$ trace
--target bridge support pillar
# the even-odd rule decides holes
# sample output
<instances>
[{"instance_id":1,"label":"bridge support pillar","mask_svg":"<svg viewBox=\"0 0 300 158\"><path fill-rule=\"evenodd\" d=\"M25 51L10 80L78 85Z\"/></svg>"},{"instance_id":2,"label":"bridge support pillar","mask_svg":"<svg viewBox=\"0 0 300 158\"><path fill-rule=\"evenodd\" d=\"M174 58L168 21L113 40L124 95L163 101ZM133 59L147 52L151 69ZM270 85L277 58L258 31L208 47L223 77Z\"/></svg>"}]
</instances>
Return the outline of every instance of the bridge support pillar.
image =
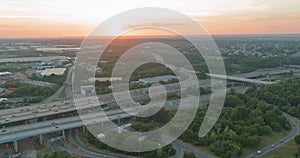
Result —
<instances>
[{"instance_id":1,"label":"bridge support pillar","mask_svg":"<svg viewBox=\"0 0 300 158\"><path fill-rule=\"evenodd\" d=\"M63 129L62 134L64 138L63 137L64 144L66 142L65 129L64 131Z\"/></svg>"},{"instance_id":2,"label":"bridge support pillar","mask_svg":"<svg viewBox=\"0 0 300 158\"><path fill-rule=\"evenodd\" d=\"M118 125L122 124L121 123L121 119L118 119Z\"/></svg>"},{"instance_id":3,"label":"bridge support pillar","mask_svg":"<svg viewBox=\"0 0 300 158\"><path fill-rule=\"evenodd\" d=\"M41 134L39 137L40 144L43 145L43 138Z\"/></svg>"},{"instance_id":4,"label":"bridge support pillar","mask_svg":"<svg viewBox=\"0 0 300 158\"><path fill-rule=\"evenodd\" d=\"M18 149L18 144L16 140L14 142L14 146L13 144L15 152L17 152L17 154L19 150Z\"/></svg>"},{"instance_id":5,"label":"bridge support pillar","mask_svg":"<svg viewBox=\"0 0 300 158\"><path fill-rule=\"evenodd\" d=\"M85 129L86 130L84 125L82 128L83 133L85 133Z\"/></svg>"},{"instance_id":6,"label":"bridge support pillar","mask_svg":"<svg viewBox=\"0 0 300 158\"><path fill-rule=\"evenodd\" d=\"M65 137L65 130L62 130L62 136Z\"/></svg>"},{"instance_id":7,"label":"bridge support pillar","mask_svg":"<svg viewBox=\"0 0 300 158\"><path fill-rule=\"evenodd\" d=\"M104 126L104 123L102 121L101 123L101 128L105 127Z\"/></svg>"}]
</instances>

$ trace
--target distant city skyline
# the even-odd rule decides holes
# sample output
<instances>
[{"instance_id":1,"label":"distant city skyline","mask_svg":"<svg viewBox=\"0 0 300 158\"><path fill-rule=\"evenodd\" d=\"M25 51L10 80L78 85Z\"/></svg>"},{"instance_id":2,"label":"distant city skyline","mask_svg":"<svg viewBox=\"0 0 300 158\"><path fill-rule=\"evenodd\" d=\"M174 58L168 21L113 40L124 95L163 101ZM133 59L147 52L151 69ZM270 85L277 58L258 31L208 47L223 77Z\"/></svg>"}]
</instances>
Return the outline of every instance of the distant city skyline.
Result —
<instances>
[{"instance_id":1,"label":"distant city skyline","mask_svg":"<svg viewBox=\"0 0 300 158\"><path fill-rule=\"evenodd\" d=\"M216 1L202 0L197 1L195 0L171 0L173 1L165 0L125 0L127 1L115 0L106 1L102 0L67 0L51 1L29 0L9 0L1 1L0 10L0 38L26 38L43 37L47 38L52 37L68 37L85 36L97 26L101 22L120 12L136 8L145 7L160 7L175 10L192 17L206 28L209 33L214 34L300 34L300 12L299 8L300 4L300 0L289 0L285 1L279 0L245 0L241 1L231 0L220 0ZM137 32L135 35L164 35L164 32L151 31Z\"/></svg>"}]
</instances>

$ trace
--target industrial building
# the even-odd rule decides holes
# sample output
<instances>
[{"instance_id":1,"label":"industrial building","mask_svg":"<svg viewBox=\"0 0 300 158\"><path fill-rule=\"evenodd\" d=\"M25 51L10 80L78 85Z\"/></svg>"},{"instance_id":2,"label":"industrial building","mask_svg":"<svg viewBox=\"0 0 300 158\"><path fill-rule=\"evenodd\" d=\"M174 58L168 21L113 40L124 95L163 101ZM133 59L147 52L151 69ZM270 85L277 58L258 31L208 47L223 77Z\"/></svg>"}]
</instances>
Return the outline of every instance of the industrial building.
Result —
<instances>
[{"instance_id":1,"label":"industrial building","mask_svg":"<svg viewBox=\"0 0 300 158\"><path fill-rule=\"evenodd\" d=\"M13 74L10 72L0 72L0 76L5 76Z\"/></svg>"},{"instance_id":2,"label":"industrial building","mask_svg":"<svg viewBox=\"0 0 300 158\"><path fill-rule=\"evenodd\" d=\"M68 60L69 58L65 56L50 56L48 57L31 57L15 58L0 58L0 63L10 63L25 62L36 62L45 61L49 62L47 61L60 60Z\"/></svg>"},{"instance_id":3,"label":"industrial building","mask_svg":"<svg viewBox=\"0 0 300 158\"><path fill-rule=\"evenodd\" d=\"M81 86L81 93L83 96L87 96L95 94L95 87L92 85L89 85L85 86Z\"/></svg>"},{"instance_id":4,"label":"industrial building","mask_svg":"<svg viewBox=\"0 0 300 158\"><path fill-rule=\"evenodd\" d=\"M62 75L65 73L66 69L67 68L52 68L50 69L46 69L42 71L41 70L41 75L44 76L51 76L52 74L55 75L59 75L57 76Z\"/></svg>"},{"instance_id":5,"label":"industrial building","mask_svg":"<svg viewBox=\"0 0 300 158\"><path fill-rule=\"evenodd\" d=\"M0 98L0 103L5 101L9 101L8 100L7 98Z\"/></svg>"},{"instance_id":6,"label":"industrial building","mask_svg":"<svg viewBox=\"0 0 300 158\"><path fill-rule=\"evenodd\" d=\"M0 72L0 84L4 84L8 81L13 79L12 74L11 72Z\"/></svg>"}]
</instances>

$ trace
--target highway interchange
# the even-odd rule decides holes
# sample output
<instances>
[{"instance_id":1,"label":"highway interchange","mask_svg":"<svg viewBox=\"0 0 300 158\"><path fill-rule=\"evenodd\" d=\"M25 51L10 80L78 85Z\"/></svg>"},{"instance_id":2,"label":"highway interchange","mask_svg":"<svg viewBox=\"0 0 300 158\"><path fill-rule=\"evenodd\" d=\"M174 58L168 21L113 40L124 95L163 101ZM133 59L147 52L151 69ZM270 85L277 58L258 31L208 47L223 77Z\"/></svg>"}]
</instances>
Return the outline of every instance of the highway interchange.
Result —
<instances>
[{"instance_id":1,"label":"highway interchange","mask_svg":"<svg viewBox=\"0 0 300 158\"><path fill-rule=\"evenodd\" d=\"M15 126L10 127L2 128L0 132L0 144L4 143L24 139L33 136L75 128L83 126L81 119L77 116L70 117L62 118L57 119L38 122ZM38 118L54 115L61 114L78 110L72 100L65 100L67 101L62 101L47 103L37 104L29 106L10 109L0 111L0 125L3 125L11 123L24 121L33 119ZM286 142L294 137L299 131L298 124L298 120L286 114L283 115L289 120L291 124L297 123L297 126L292 126L293 128L292 132L288 136L281 140L271 145L260 150L262 154L253 153L248 157L257 157L266 153L278 147L282 144L282 141ZM121 118L126 118L131 116L122 112L118 110L113 110L115 111L111 111L106 115L110 116L110 120L117 120ZM92 103L88 98L82 99L82 106L78 109L86 109L93 108L100 105L97 103ZM99 113L91 114L85 117L89 120L83 124L95 124L99 122ZM101 104L107 104L114 103L113 98L111 94L100 95ZM179 88L179 84L171 84L165 86L168 91L175 91ZM141 97L140 89L130 91L132 97L137 98ZM204 87L210 86L210 80L203 80L198 84ZM204 102L210 99L209 95L204 95ZM104 117L101 121L106 121ZM87 101L90 104L86 104Z\"/></svg>"}]
</instances>

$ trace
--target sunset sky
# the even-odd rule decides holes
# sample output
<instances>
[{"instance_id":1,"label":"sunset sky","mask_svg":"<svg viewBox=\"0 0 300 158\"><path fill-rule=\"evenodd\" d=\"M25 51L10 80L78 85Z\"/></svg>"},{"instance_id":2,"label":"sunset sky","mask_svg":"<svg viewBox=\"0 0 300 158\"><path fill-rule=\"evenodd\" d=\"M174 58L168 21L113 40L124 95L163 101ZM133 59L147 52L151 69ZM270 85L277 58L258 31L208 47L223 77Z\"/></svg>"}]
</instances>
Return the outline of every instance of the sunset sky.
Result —
<instances>
[{"instance_id":1,"label":"sunset sky","mask_svg":"<svg viewBox=\"0 0 300 158\"><path fill-rule=\"evenodd\" d=\"M160 7L175 10L192 17L205 27L210 34L293 34L300 33L300 0L0 0L0 38L60 37L84 36L91 31L101 22L120 12L136 8L145 7Z\"/></svg>"}]
</instances>

